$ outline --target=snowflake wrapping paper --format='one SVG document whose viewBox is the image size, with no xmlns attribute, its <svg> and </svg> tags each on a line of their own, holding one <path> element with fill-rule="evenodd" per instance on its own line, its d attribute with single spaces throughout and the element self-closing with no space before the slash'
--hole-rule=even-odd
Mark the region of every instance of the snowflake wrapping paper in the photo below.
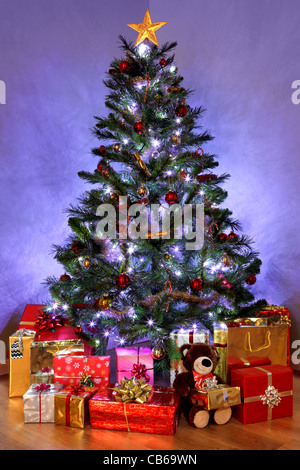
<svg viewBox="0 0 300 470">
<path fill-rule="evenodd" d="M 61 383 L 64 387 L 70 385 L 75 385 L 79 383 L 83 376 L 90 376 L 94 386 L 104 386 L 109 383 L 110 375 L 110 356 L 78 356 L 58 355 L 53 358 L 54 376 L 54 383 Z"/>
</svg>

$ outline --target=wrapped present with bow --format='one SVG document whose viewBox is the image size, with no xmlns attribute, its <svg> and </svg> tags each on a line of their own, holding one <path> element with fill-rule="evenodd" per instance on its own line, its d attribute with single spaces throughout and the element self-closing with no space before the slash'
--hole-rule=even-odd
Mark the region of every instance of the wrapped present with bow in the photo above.
<svg viewBox="0 0 300 470">
<path fill-rule="evenodd" d="M 117 382 L 121 381 L 123 377 L 129 378 L 134 377 L 138 379 L 143 379 L 151 385 L 154 385 L 154 367 L 152 353 L 150 347 L 117 347 L 115 349 L 116 353 L 117 375 Z"/>
<path fill-rule="evenodd" d="M 30 363 L 31 383 L 45 382 L 48 383 L 54 383 L 54 356 L 61 354 L 70 356 L 73 355 L 84 355 L 84 345 L 82 339 L 73 339 L 69 340 L 45 341 L 32 342 L 30 346 Z"/>
<path fill-rule="evenodd" d="M 14 334 L 9 337 L 9 361 L 10 365 L 9 382 L 9 397 L 22 397 L 29 388 L 30 386 L 30 344 L 34 341 L 36 332 L 28 329 L 19 329 Z"/>
<path fill-rule="evenodd" d="M 30 329 L 36 332 L 35 340 L 37 342 L 75 340 L 81 340 L 84 346 L 84 351 L 85 355 L 93 355 L 93 347 L 85 340 L 79 337 L 74 327 L 70 325 L 69 320 L 61 315 L 45 311 L 45 305 L 41 305 L 27 304 L 24 310 L 18 329 Z"/>
<path fill-rule="evenodd" d="M 64 388 L 55 394 L 55 424 L 71 427 L 84 428 L 89 424 L 89 401 L 99 389 L 96 387 L 86 387 L 80 383 L 75 385 L 70 385 Z"/>
<path fill-rule="evenodd" d="M 109 384 L 109 386 L 99 390 L 92 398 L 89 402 L 90 420 L 90 424 L 92 428 L 145 433 L 169 435 L 174 435 L 177 429 L 180 412 L 180 397 L 172 388 L 151 386 L 143 379 L 137 379 L 133 377 L 129 379 L 125 377 L 116 385 Z"/>
<path fill-rule="evenodd" d="M 54 423 L 54 408 L 54 400 L 55 394 L 62 389 L 62 385 L 58 384 L 50 384 L 41 383 L 37 384 L 31 385 L 27 392 L 23 396 L 23 401 L 24 423 Z"/>
<path fill-rule="evenodd" d="M 240 388 L 227 385 L 223 384 L 218 384 L 215 375 L 213 378 L 209 378 L 202 382 L 201 387 L 193 390 L 189 397 L 190 402 L 194 405 L 201 405 L 205 409 L 209 411 L 224 408 L 232 407 L 241 404 L 241 399 Z"/>
<path fill-rule="evenodd" d="M 232 371 L 232 377 L 231 381 L 232 385 L 241 387 L 241 404 L 236 407 L 233 414 L 242 424 L 247 424 L 275 419 L 293 415 L 293 372 L 289 367 L 275 364 L 270 366 L 256 367 L 245 369 L 240 369 Z"/>
<path fill-rule="evenodd" d="M 214 372 L 226 383 L 231 383 L 231 370 L 238 368 L 243 368 L 275 364 L 287 365 L 288 357 L 288 326 L 269 322 L 268 318 L 256 318 L 239 319 L 228 322 L 214 322 L 213 329 L 213 343 L 219 354 L 220 360 Z"/>
<path fill-rule="evenodd" d="M 88 386 L 106 386 L 110 380 L 110 356 L 91 356 L 55 355 L 53 359 L 54 375 L 54 383 L 61 383 L 63 386 L 81 384 Z"/>
</svg>

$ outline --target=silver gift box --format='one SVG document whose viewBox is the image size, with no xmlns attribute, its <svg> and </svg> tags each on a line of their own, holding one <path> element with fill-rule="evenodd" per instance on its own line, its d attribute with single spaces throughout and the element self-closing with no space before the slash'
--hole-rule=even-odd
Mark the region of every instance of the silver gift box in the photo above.
<svg viewBox="0 0 300 470">
<path fill-rule="evenodd" d="M 37 384 L 32 384 L 23 397 L 24 423 L 53 423 L 55 420 L 55 413 L 54 398 L 56 393 L 62 389 L 62 384 L 49 384 L 50 386 L 49 390 L 40 391 L 36 390 Z"/>
</svg>

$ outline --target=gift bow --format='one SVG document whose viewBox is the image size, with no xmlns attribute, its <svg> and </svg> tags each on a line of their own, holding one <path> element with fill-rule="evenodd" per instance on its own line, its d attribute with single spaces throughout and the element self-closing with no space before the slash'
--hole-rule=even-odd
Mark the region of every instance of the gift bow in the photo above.
<svg viewBox="0 0 300 470">
<path fill-rule="evenodd" d="M 113 389 L 113 393 L 115 397 L 115 400 L 121 402 L 125 403 L 132 402 L 145 403 L 151 395 L 152 391 L 152 387 L 143 379 L 137 380 L 135 376 L 129 379 L 125 377 L 119 382 L 121 383 L 116 385 Z"/>
<path fill-rule="evenodd" d="M 54 331 L 56 327 L 63 326 L 62 321 L 62 320 L 59 316 L 51 315 L 48 313 L 41 311 L 39 311 L 36 318 L 35 323 L 38 329 L 38 333 L 45 331 L 50 330 Z"/>
<path fill-rule="evenodd" d="M 130 374 L 138 380 L 141 379 L 144 379 L 147 383 L 150 381 L 150 377 L 147 373 L 147 368 L 145 364 L 137 363 L 135 364 L 134 364 L 132 369 Z"/>
<path fill-rule="evenodd" d="M 36 392 L 37 391 L 38 391 L 42 392 L 50 390 L 51 386 L 50 384 L 41 383 L 39 384 L 35 387 Z"/>
<path fill-rule="evenodd" d="M 278 406 L 281 400 L 281 394 L 274 386 L 270 385 L 269 385 L 267 389 L 265 390 L 265 394 L 260 396 L 262 403 L 270 408 L 275 408 L 273 407 Z"/>
<path fill-rule="evenodd" d="M 80 384 L 84 386 L 88 386 L 92 387 L 94 385 L 93 382 L 93 381 L 90 375 L 82 373 L 81 376 L 80 380 Z"/>
<path fill-rule="evenodd" d="M 84 386 L 82 383 L 78 383 L 80 384 L 72 385 L 70 387 L 70 394 L 78 395 L 80 393 L 85 391 Z"/>
</svg>

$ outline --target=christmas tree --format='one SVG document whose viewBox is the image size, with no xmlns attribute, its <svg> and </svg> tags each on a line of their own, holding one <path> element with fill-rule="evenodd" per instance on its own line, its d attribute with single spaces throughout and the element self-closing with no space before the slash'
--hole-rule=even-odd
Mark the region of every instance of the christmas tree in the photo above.
<svg viewBox="0 0 300 470">
<path fill-rule="evenodd" d="M 105 102 L 109 114 L 105 117 L 97 117 L 93 132 L 100 144 L 91 151 L 96 160 L 94 172 L 80 171 L 79 176 L 92 186 L 70 209 L 68 221 L 71 233 L 64 246 L 54 246 L 54 256 L 62 265 L 62 276 L 58 279 L 52 276 L 47 279 L 52 299 L 47 303 L 45 314 L 57 321 L 62 317 L 68 317 L 76 332 L 96 346 L 98 355 L 105 353 L 108 337 L 113 334 L 117 345 L 129 345 L 146 338 L 161 360 L 159 366 L 168 367 L 169 361 L 178 359 L 178 351 L 169 333 L 179 328 L 211 327 L 214 321 L 250 316 L 267 304 L 264 300 L 256 301 L 249 286 L 255 283 L 261 263 L 249 237 L 240 233 L 241 226 L 224 205 L 227 194 L 222 187 L 229 174 L 217 174 L 218 161 L 205 150 L 213 137 L 198 124 L 204 110 L 201 106 L 194 108 L 187 103 L 191 92 L 182 86 L 183 78 L 178 72 L 173 53 L 176 42 L 158 45 L 155 31 L 166 23 L 152 23 L 148 10 L 142 24 L 129 25 L 140 33 L 134 45 L 121 37 L 122 58 L 112 60 L 104 84 L 109 90 Z"/>
</svg>

